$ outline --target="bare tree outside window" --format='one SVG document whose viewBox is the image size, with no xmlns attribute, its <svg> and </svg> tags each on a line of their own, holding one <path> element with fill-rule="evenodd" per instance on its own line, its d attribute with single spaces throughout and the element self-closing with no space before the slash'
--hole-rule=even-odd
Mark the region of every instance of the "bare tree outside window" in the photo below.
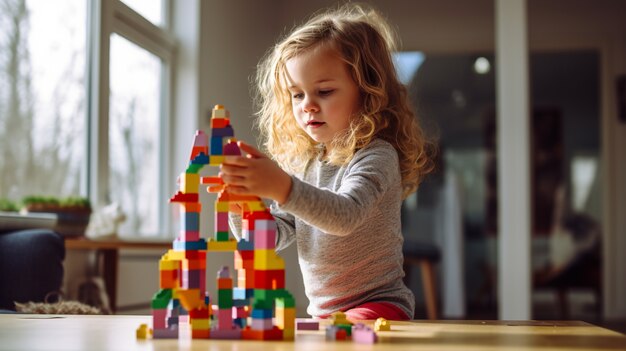
<svg viewBox="0 0 626 351">
<path fill-rule="evenodd" d="M 162 63 L 160 59 L 152 54 L 118 35 L 114 33 L 111 37 L 110 76 L 109 160 L 109 193 L 112 201 L 121 204 L 128 217 L 119 230 L 120 236 L 148 236 L 158 234 L 159 227 L 158 214 L 159 205 L 167 199 L 158 199 L 159 169 L 160 158 L 158 152 L 159 148 L 160 102 L 159 94 Z"/>
<path fill-rule="evenodd" d="M 0 197 L 16 200 L 28 195 L 70 196 L 79 194 L 81 165 L 85 160 L 85 86 L 84 77 L 85 65 L 86 5 L 84 1 L 68 0 L 49 1 L 41 0 L 0 0 Z"/>
</svg>

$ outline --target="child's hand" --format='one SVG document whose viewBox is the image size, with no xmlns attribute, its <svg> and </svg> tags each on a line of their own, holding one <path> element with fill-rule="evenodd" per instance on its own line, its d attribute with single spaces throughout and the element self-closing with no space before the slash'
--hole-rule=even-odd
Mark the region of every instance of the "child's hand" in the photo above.
<svg viewBox="0 0 626 351">
<path fill-rule="evenodd" d="M 238 145 L 242 151 L 249 155 L 243 156 L 226 156 L 224 162 L 220 168 L 220 175 L 225 184 L 227 184 L 229 191 L 235 194 L 248 195 L 253 195 L 274 200 L 281 204 L 286 201 L 291 190 L 292 182 L 291 177 L 270 159 L 255 148 L 239 140 Z"/>
</svg>

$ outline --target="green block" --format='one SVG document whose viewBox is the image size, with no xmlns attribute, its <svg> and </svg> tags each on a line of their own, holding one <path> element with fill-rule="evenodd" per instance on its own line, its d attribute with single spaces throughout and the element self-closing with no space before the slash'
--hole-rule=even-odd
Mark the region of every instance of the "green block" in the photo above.
<svg viewBox="0 0 626 351">
<path fill-rule="evenodd" d="M 254 304 L 253 305 L 253 309 L 255 310 L 259 309 L 264 310 L 273 309 L 273 305 L 270 300 L 267 300 L 264 299 L 260 300 L 255 300 Z"/>
<path fill-rule="evenodd" d="M 255 300 L 268 300 L 272 301 L 272 302 L 278 298 L 284 298 L 292 296 L 284 289 L 273 290 L 265 289 L 255 289 L 254 292 L 254 296 Z"/>
<path fill-rule="evenodd" d="M 219 289 L 218 292 L 218 307 L 219 309 L 232 308 L 233 304 L 233 301 L 232 290 L 228 289 Z"/>
<path fill-rule="evenodd" d="M 153 296 L 151 304 L 151 308 L 156 309 L 162 309 L 167 308 L 167 307 L 169 303 L 172 298 L 172 290 L 170 289 L 162 289 L 153 295 Z"/>
<path fill-rule="evenodd" d="M 192 173 L 194 174 L 199 173 L 200 169 L 203 168 L 204 165 L 200 164 L 192 164 L 190 163 L 186 170 L 186 173 Z"/>
<path fill-rule="evenodd" d="M 291 308 L 296 307 L 295 304 L 295 300 L 292 295 L 287 292 L 288 296 L 276 298 L 276 307 L 287 308 Z"/>
<path fill-rule="evenodd" d="M 216 235 L 216 240 L 219 241 L 229 241 L 229 232 L 217 232 Z"/>
</svg>

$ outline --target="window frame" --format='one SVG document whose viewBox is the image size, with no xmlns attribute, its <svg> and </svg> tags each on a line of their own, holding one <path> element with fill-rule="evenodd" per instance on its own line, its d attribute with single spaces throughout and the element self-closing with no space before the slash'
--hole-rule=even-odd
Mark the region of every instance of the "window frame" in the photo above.
<svg viewBox="0 0 626 351">
<path fill-rule="evenodd" d="M 171 20 L 171 1 L 163 0 L 163 27 L 157 26 L 139 14 L 120 0 L 88 0 L 87 29 L 87 80 L 86 85 L 88 90 L 87 125 L 88 134 L 86 139 L 87 163 L 86 178 L 82 182 L 86 194 L 96 209 L 109 203 L 109 155 L 110 53 L 110 37 L 114 33 L 155 55 L 162 61 L 162 66 L 160 86 L 159 146 L 158 150 L 160 163 L 158 167 L 159 177 L 157 184 L 158 199 L 164 199 L 168 196 L 166 182 L 170 177 L 171 156 L 169 151 L 172 144 L 169 131 L 171 126 L 172 112 L 172 85 L 174 74 L 174 63 L 176 47 L 176 40 L 170 32 Z M 166 200 L 158 205 L 159 232 L 154 234 L 158 237 L 169 237 L 170 219 Z"/>
</svg>

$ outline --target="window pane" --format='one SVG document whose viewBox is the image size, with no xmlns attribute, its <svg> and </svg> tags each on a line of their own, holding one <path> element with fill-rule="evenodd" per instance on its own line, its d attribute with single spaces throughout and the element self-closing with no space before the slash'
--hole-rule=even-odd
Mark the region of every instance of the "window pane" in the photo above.
<svg viewBox="0 0 626 351">
<path fill-rule="evenodd" d="M 160 105 L 159 101 L 161 62 L 159 58 L 114 33 L 111 37 L 109 142 L 109 187 L 111 200 L 120 204 L 126 213 L 127 219 L 119 231 L 120 235 L 144 236 L 157 234 L 159 229 L 158 210 L 162 201 L 159 197 L 159 160 L 158 156 L 159 144 Z"/>
<path fill-rule="evenodd" d="M 162 10 L 163 6 L 163 1 L 161 0 L 153 1 L 155 0 L 122 0 L 125 4 L 150 21 L 156 25 L 164 25 Z"/>
<path fill-rule="evenodd" d="M 86 2 L 73 0 L 48 1 L 44 0 L 0 0 L 1 7 L 0 16 L 0 196 L 16 200 L 29 195 L 41 195 L 62 197 L 80 195 L 83 166 L 86 162 L 85 145 L 85 107 L 86 103 L 85 80 Z"/>
</svg>

